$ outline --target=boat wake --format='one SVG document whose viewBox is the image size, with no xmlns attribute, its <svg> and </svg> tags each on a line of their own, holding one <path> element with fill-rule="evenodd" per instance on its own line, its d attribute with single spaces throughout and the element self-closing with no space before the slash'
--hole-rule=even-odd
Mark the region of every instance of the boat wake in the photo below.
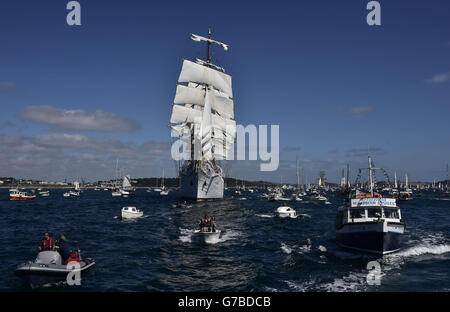
<svg viewBox="0 0 450 312">
<path fill-rule="evenodd" d="M 284 253 L 289 254 L 293 253 L 292 252 L 292 248 L 288 247 L 286 244 L 282 243 L 281 244 L 281 249 Z"/>
<path fill-rule="evenodd" d="M 307 242 L 307 243 L 301 246 L 295 245 L 294 245 L 290 247 L 286 244 L 285 243 L 281 243 L 281 247 L 280 247 L 283 252 L 283 253 L 290 254 L 294 251 L 295 252 L 298 254 L 301 254 L 310 253 L 312 248 L 311 241 L 308 237 Z"/>
<path fill-rule="evenodd" d="M 227 231 L 223 231 L 220 237 L 219 238 L 215 238 L 211 241 L 207 243 L 209 244 L 216 244 L 235 239 L 238 237 L 242 236 L 242 233 L 238 231 L 228 230 Z M 184 229 L 180 228 L 180 233 L 179 240 L 184 243 L 192 243 L 193 241 L 194 230 L 188 229 Z"/>
<path fill-rule="evenodd" d="M 274 216 L 275 215 L 261 214 L 256 214 L 256 216 L 263 218 L 273 218 Z"/>
</svg>

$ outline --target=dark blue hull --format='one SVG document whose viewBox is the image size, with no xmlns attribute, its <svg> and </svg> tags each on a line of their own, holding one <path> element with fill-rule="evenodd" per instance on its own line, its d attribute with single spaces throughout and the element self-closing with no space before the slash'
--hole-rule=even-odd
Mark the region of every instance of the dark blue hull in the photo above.
<svg viewBox="0 0 450 312">
<path fill-rule="evenodd" d="M 357 250 L 362 251 L 380 254 L 386 254 L 400 249 L 403 234 L 394 232 L 379 232 L 374 231 L 370 232 L 365 232 L 343 233 L 336 233 L 337 243 L 343 247 Z"/>
</svg>

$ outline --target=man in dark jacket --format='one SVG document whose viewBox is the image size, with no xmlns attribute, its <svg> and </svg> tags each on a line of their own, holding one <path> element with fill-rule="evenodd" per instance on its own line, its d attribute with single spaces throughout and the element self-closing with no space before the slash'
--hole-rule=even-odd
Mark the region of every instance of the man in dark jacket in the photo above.
<svg viewBox="0 0 450 312">
<path fill-rule="evenodd" d="M 59 238 L 58 246 L 59 252 L 62 258 L 64 264 L 65 263 L 66 263 L 71 254 L 74 253 L 74 249 L 75 249 L 73 244 L 77 242 L 72 242 L 68 241 L 64 235 L 62 233 Z"/>
</svg>

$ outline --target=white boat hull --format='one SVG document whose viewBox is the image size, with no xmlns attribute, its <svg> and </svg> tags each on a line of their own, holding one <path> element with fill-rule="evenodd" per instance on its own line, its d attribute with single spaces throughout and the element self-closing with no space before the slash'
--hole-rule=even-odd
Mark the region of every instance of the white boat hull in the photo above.
<svg viewBox="0 0 450 312">
<path fill-rule="evenodd" d="M 122 211 L 121 214 L 122 219 L 134 219 L 139 218 L 143 216 L 143 212 L 132 212 Z"/>
<path fill-rule="evenodd" d="M 188 174 L 180 174 L 181 181 L 180 192 L 180 196 L 183 198 L 198 200 L 204 200 L 223 199 L 224 181 L 222 177 L 218 174 L 210 176 L 203 173 L 200 169 L 199 171 Z"/>
<path fill-rule="evenodd" d="M 219 240 L 221 232 L 220 230 L 216 230 L 216 232 L 203 232 L 199 230 L 195 230 L 193 236 L 193 240 L 197 242 L 211 244 L 217 243 Z"/>
</svg>

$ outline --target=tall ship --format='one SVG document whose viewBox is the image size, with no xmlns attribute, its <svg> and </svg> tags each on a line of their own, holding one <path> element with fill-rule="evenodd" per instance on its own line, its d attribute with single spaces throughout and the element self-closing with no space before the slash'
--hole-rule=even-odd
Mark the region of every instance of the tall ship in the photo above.
<svg viewBox="0 0 450 312">
<path fill-rule="evenodd" d="M 205 42 L 207 46 L 206 60 L 196 58 L 192 61 L 184 60 L 178 82 L 170 122 L 170 126 L 183 144 L 183 152 L 186 157 L 178 162 L 178 169 L 180 181 L 180 196 L 189 199 L 199 200 L 222 199 L 224 191 L 224 174 L 220 163 L 227 159 L 227 155 L 232 151 L 236 132 L 236 123 L 234 119 L 234 105 L 232 89 L 231 76 L 225 73 L 225 69 L 212 63 L 211 52 L 211 45 L 217 45 L 227 51 L 228 45 L 212 39 L 210 29 L 207 37 L 190 34 L 191 39 L 197 42 Z"/>
<path fill-rule="evenodd" d="M 384 169 L 380 168 L 375 168 L 369 155 L 369 168 L 360 168 L 355 186 L 357 186 L 361 171 L 365 169 L 369 171 L 369 177 L 367 185 L 369 192 L 364 192 L 358 189 L 354 192 L 349 204 L 338 208 L 335 226 L 337 243 L 342 247 L 365 252 L 380 254 L 386 254 L 394 252 L 400 249 L 402 237 L 405 230 L 405 225 L 402 219 L 401 211 L 394 198 L 385 198 L 374 191 L 375 179 L 375 170 L 380 170 L 385 173 Z"/>
</svg>

